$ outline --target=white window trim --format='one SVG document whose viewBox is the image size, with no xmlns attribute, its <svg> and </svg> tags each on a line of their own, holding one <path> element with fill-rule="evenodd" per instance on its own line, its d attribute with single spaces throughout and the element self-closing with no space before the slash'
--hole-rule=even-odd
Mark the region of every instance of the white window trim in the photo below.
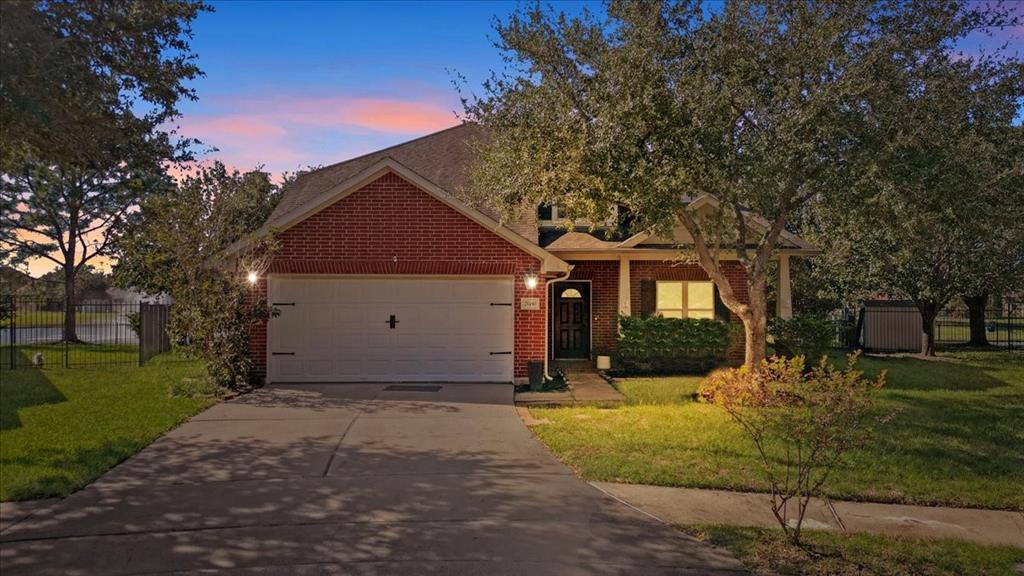
<svg viewBox="0 0 1024 576">
<path fill-rule="evenodd" d="M 689 284 L 712 284 L 712 290 L 714 290 L 713 281 L 703 281 L 669 280 L 671 281 L 656 281 L 656 288 L 655 301 L 658 302 L 657 291 L 663 285 L 681 285 L 682 289 L 681 300 L 682 308 L 667 308 L 663 309 L 656 306 L 655 314 L 662 316 L 664 311 L 679 311 L 684 319 L 690 318 L 690 309 L 688 305 L 689 300 L 688 296 Z M 710 312 L 712 320 L 715 316 L 714 298 L 710 308 L 694 308 L 693 311 Z"/>
<path fill-rule="evenodd" d="M 572 221 L 561 213 L 561 207 L 557 205 L 551 205 L 551 215 L 550 219 L 538 219 L 538 226 L 544 228 L 551 228 L 564 227 L 570 222 L 575 226 L 591 226 L 591 222 L 584 220 Z M 598 228 L 609 228 L 617 225 L 618 209 L 614 208 L 609 218 Z"/>
</svg>

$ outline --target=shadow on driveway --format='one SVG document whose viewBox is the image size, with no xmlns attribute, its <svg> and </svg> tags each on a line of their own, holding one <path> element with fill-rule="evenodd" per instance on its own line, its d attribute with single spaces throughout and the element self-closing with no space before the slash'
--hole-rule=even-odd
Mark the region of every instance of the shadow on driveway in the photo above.
<svg viewBox="0 0 1024 576">
<path fill-rule="evenodd" d="M 447 384 L 438 392 L 385 392 L 381 385 L 335 385 L 274 387 L 210 408 L 58 505 L 17 524 L 0 535 L 0 558 L 6 574 L 119 574 L 208 570 L 234 573 L 475 574 L 721 574 L 742 572 L 740 564 L 729 554 L 689 538 L 609 498 L 570 474 L 532 437 L 513 411 L 511 386 Z"/>
</svg>

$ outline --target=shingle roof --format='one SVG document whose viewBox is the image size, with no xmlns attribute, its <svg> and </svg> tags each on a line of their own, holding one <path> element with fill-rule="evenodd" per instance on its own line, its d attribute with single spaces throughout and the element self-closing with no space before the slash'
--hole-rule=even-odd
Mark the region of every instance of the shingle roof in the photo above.
<svg viewBox="0 0 1024 576">
<path fill-rule="evenodd" d="M 312 201 L 327 191 L 387 157 L 392 158 L 443 189 L 456 198 L 466 200 L 465 188 L 469 181 L 471 166 L 475 159 L 474 144 L 486 137 L 483 129 L 475 124 L 466 123 L 362 156 L 324 167 L 301 176 L 286 189 L 283 197 L 268 220 L 271 225 L 278 219 L 299 207 Z M 526 209 L 516 221 L 504 223 L 511 229 L 532 242 L 537 243 L 537 230 L 536 213 Z M 495 219 L 500 220 L 497 209 L 485 206 L 476 206 L 480 210 Z"/>
</svg>

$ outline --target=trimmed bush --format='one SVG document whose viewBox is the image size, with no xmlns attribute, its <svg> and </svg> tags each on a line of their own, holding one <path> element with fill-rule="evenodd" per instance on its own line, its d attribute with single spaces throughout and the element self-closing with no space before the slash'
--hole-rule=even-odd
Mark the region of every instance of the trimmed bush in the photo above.
<svg viewBox="0 0 1024 576">
<path fill-rule="evenodd" d="M 826 355 L 836 336 L 836 328 L 833 322 L 811 316 L 798 316 L 791 319 L 772 318 L 770 323 L 769 330 L 774 339 L 774 348 L 776 355 L 789 357 L 804 356 L 810 364 L 817 362 L 822 356 Z"/>
<path fill-rule="evenodd" d="M 731 340 L 732 326 L 725 322 L 708 319 L 679 319 L 654 316 L 649 317 L 621 316 L 620 321 L 620 336 L 618 358 L 621 370 L 634 373 L 701 373 L 724 363 Z"/>
</svg>

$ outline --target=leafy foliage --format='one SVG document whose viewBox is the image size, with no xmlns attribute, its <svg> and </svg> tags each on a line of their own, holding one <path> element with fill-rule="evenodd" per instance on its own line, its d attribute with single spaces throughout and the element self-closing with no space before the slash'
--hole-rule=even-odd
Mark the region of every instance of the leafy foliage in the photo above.
<svg viewBox="0 0 1024 576">
<path fill-rule="evenodd" d="M 819 359 L 826 355 L 836 336 L 836 326 L 834 322 L 811 316 L 797 316 L 790 319 L 773 318 L 770 323 L 770 332 L 774 338 L 774 347 L 777 355 L 791 357 L 802 356 L 809 359 Z"/>
<path fill-rule="evenodd" d="M 506 53 L 507 69 L 485 84 L 485 97 L 465 100 L 466 117 L 491 130 L 473 175 L 473 191 L 482 198 L 499 201 L 509 212 L 543 203 L 561 205 L 572 219 L 601 222 L 615 205 L 628 207 L 636 231 L 651 231 L 667 238 L 679 222 L 694 241 L 682 249 L 698 261 L 718 287 L 723 303 L 744 322 L 747 364 L 755 364 L 765 356 L 767 320 L 766 281 L 769 265 L 784 230 L 810 205 L 828 205 L 837 197 L 857 199 L 870 189 L 863 175 L 875 172 L 869 161 L 882 139 L 888 141 L 896 136 L 873 132 L 872 110 L 907 97 L 889 82 L 894 71 L 923 56 L 948 50 L 952 42 L 980 26 L 1007 20 L 999 7 L 961 2 L 793 2 L 781 0 L 737 0 L 708 15 L 697 2 L 677 1 L 610 1 L 605 14 L 566 15 L 531 3 L 497 26 L 498 44 Z M 749 301 L 741 301 L 733 292 L 722 267 L 723 254 L 737 255 L 747 274 Z M 693 209 L 689 201 L 708 194 L 721 203 Z"/>
<path fill-rule="evenodd" d="M 181 99 L 195 99 L 195 92 L 186 82 L 201 75 L 190 47 L 191 22 L 210 7 L 196 0 L 164 0 L 159 2 L 39 0 L 0 3 L 0 59 L 4 63 L 0 88 L 0 123 L 4 128 L 4 138 L 0 145 L 0 160 L 7 161 L 25 157 L 38 158 L 44 165 L 87 166 L 98 161 L 106 165 L 116 142 L 130 142 L 137 147 L 167 145 L 168 137 L 160 126 L 178 115 L 177 104 Z"/>
<path fill-rule="evenodd" d="M 804 515 L 811 498 L 820 494 L 823 485 L 848 451 L 867 442 L 871 432 L 870 422 L 876 396 L 885 383 L 885 373 L 874 379 L 866 379 L 856 367 L 857 353 L 849 356 L 847 368 L 841 370 L 831 366 L 826 358 L 808 372 L 800 355 L 791 359 L 774 357 L 754 367 L 747 366 L 718 372 L 709 377 L 701 387 L 700 395 L 725 409 L 756 445 L 766 479 L 770 486 L 772 512 L 782 528 L 795 542 L 799 541 Z"/>
<path fill-rule="evenodd" d="M 892 66 L 886 66 L 888 92 L 875 101 L 867 117 L 866 138 L 876 142 L 869 155 L 855 160 L 861 168 L 869 192 L 855 203 L 843 198 L 815 205 L 808 215 L 810 230 L 818 230 L 817 240 L 825 252 L 818 274 L 849 291 L 874 296 L 881 294 L 914 300 L 924 319 L 922 330 L 928 337 L 928 353 L 934 354 L 934 317 L 955 295 L 976 295 L 1021 287 L 1024 277 L 1024 260 L 1020 248 L 1024 238 L 1024 131 L 1014 124 L 1024 92 L 1024 63 L 1000 52 L 964 57 L 939 48 L 908 53 Z"/>
<path fill-rule="evenodd" d="M 0 86 L 0 122 L 5 130 L 0 145 L 0 266 L 40 259 L 54 263 L 62 272 L 66 310 L 64 340 L 76 341 L 74 298 L 75 279 L 84 267 L 111 255 L 113 244 L 121 233 L 128 214 L 143 198 L 171 185 L 165 173 L 165 163 L 190 159 L 193 141 L 179 139 L 167 126 L 178 114 L 177 101 L 196 97 L 185 83 L 201 74 L 189 46 L 190 22 L 207 7 L 198 1 L 178 0 L 156 2 L 55 0 L 0 3 L 0 58 L 3 62 Z"/>
<path fill-rule="evenodd" d="M 141 313 L 137 311 L 132 311 L 125 315 L 128 325 L 137 338 L 141 339 L 142 335 Z"/>
<path fill-rule="evenodd" d="M 120 257 L 114 276 L 123 284 L 134 286 L 150 294 L 167 293 L 174 298 L 169 328 L 173 342 L 181 342 L 205 362 L 210 377 L 223 387 L 236 388 L 251 384 L 255 378 L 254 367 L 249 356 L 250 329 L 274 314 L 265 299 L 257 298 L 245 278 L 249 271 L 264 273 L 276 245 L 273 237 L 256 238 L 238 258 L 226 263 L 223 253 L 232 243 L 246 238 L 266 220 L 281 194 L 264 171 L 228 172 L 222 164 L 217 163 L 184 178 L 172 192 L 146 200 L 139 212 L 133 215 L 129 230 L 118 245 Z"/>
<path fill-rule="evenodd" d="M 704 372 L 723 363 L 731 340 L 732 329 L 730 324 L 716 320 L 664 318 L 659 316 L 644 317 L 634 316 L 620 316 L 619 362 L 625 371 L 637 373 L 685 373 Z"/>
</svg>

